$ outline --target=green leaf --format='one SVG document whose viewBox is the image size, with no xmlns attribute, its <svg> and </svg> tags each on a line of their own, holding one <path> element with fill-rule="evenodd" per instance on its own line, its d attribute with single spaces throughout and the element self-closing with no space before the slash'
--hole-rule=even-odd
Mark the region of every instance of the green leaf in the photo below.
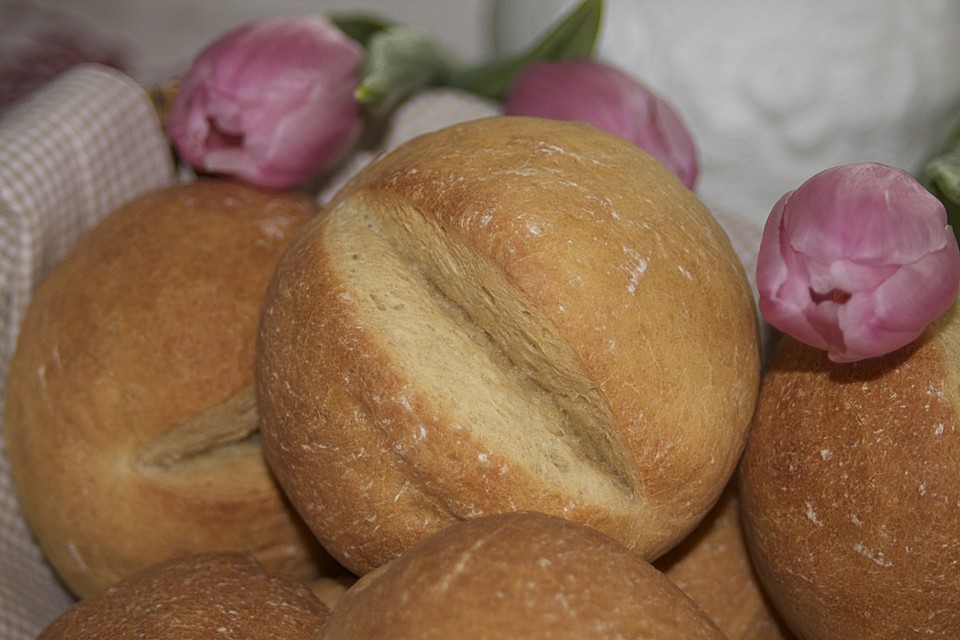
<svg viewBox="0 0 960 640">
<path fill-rule="evenodd" d="M 526 55 L 527 59 L 552 60 L 589 57 L 593 55 L 595 44 L 600 28 L 603 10 L 603 0 L 586 0 L 576 7 L 552 29 L 543 36 L 532 47 Z"/>
<path fill-rule="evenodd" d="M 534 43 L 528 50 L 514 57 L 469 68 L 448 78 L 445 84 L 497 100 L 502 100 L 516 74 L 533 62 L 593 57 L 603 11 L 603 0 L 583 0 Z"/>
<path fill-rule="evenodd" d="M 369 45 L 370 41 L 375 34 L 391 26 L 391 23 L 378 17 L 367 15 L 347 15 L 343 16 L 329 16 L 330 21 L 334 24 L 349 37 L 356 41 L 366 49 Z"/>
<path fill-rule="evenodd" d="M 919 173 L 918 179 L 929 191 L 943 202 L 947 212 L 948 221 L 960 242 L 960 124 L 958 124 L 946 136 L 940 148 L 934 156 L 926 162 Z"/>
<path fill-rule="evenodd" d="M 928 162 L 925 168 L 925 172 L 931 185 L 936 185 L 942 196 L 955 203 L 960 204 L 960 151 L 942 155 Z"/>
<path fill-rule="evenodd" d="M 391 25 L 374 33 L 370 39 L 364 63 L 363 78 L 355 94 L 358 101 L 365 105 L 374 107 L 401 99 L 420 89 L 435 83 L 444 75 L 446 68 L 444 60 L 431 37 L 417 30 L 400 25 Z"/>
<path fill-rule="evenodd" d="M 948 168 L 945 164 L 941 164 L 939 168 L 930 169 L 939 175 L 932 177 L 931 181 L 923 184 L 927 189 L 943 203 L 947 214 L 947 221 L 951 226 L 960 243 L 960 196 L 960 183 L 960 165 L 954 164 L 953 168 Z M 929 167 L 934 164 L 932 160 L 926 167 Z"/>
</svg>

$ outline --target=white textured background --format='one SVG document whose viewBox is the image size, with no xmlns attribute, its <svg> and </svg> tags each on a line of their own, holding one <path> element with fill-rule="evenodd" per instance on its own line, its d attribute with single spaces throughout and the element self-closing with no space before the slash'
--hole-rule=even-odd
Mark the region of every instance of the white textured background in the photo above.
<svg viewBox="0 0 960 640">
<path fill-rule="evenodd" d="M 430 32 L 450 54 L 470 61 L 485 55 L 492 40 L 492 0 L 143 0 L 36 0 L 35 4 L 71 14 L 112 38 L 128 43 L 135 52 L 132 71 L 137 80 L 154 83 L 182 71 L 198 49 L 230 28 L 262 17 L 311 13 L 336 14 L 372 13 Z"/>
</svg>

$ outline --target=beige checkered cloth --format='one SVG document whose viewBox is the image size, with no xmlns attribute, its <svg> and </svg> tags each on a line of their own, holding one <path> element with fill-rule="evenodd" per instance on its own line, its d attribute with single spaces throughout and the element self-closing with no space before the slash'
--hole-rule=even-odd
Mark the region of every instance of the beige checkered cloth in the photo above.
<svg viewBox="0 0 960 640">
<path fill-rule="evenodd" d="M 0 393 L 18 327 L 32 291 L 81 234 L 114 207 L 144 191 L 172 182 L 175 176 L 166 144 L 151 104 L 140 87 L 126 77 L 102 67 L 85 66 L 68 73 L 0 121 L 0 341 Z M 4 449 L 0 438 L 0 640 L 30 640 L 72 602 L 46 564 L 19 513 Z M 396 116 L 395 123 L 384 144 L 384 150 L 420 133 L 460 121 L 499 113 L 495 105 L 453 91 L 433 91 L 408 102 Z M 760 231 L 750 222 L 720 215 L 751 276 Z M 363 151 L 350 158 L 319 195 L 324 200 L 375 153 Z"/>
</svg>

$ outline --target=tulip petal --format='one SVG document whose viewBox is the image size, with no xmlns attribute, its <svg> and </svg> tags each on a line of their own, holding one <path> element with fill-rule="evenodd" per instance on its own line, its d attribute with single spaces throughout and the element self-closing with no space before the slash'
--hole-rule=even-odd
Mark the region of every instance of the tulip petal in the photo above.
<svg viewBox="0 0 960 640">
<path fill-rule="evenodd" d="M 960 285 L 960 251 L 941 202 L 923 189 L 907 172 L 874 163 L 836 167 L 817 174 L 794 191 L 784 195 L 773 208 L 765 226 L 757 264 L 757 278 L 761 313 L 768 322 L 803 342 L 828 351 L 831 361 L 848 362 L 884 355 L 909 344 L 956 301 Z"/>
<path fill-rule="evenodd" d="M 756 276 L 761 314 L 769 323 L 781 331 L 819 348 L 826 349 L 828 345 L 806 316 L 806 309 L 810 303 L 807 282 L 802 273 L 803 269 L 798 264 L 798 256 L 789 244 L 782 225 L 782 213 L 790 197 L 790 193 L 783 196 L 774 207 L 765 224 L 758 256 Z"/>
<path fill-rule="evenodd" d="M 948 247 L 928 255 L 916 262 L 902 267 L 876 290 L 873 302 L 877 310 L 876 327 L 889 331 L 900 331 L 907 330 L 929 321 L 946 311 L 956 297 L 960 278 L 960 261 L 954 240 L 953 247 Z"/>
<path fill-rule="evenodd" d="M 363 128 L 363 113 L 353 94 L 359 83 L 363 49 L 321 15 L 267 20 L 238 28 L 211 44 L 196 58 L 186 74 L 167 123 L 168 134 L 185 161 L 203 171 L 233 176 L 260 186 L 275 188 L 294 187 L 333 163 L 357 140 Z"/>
<path fill-rule="evenodd" d="M 776 298 L 780 289 L 786 280 L 789 274 L 783 253 L 783 246 L 784 236 L 781 228 L 783 207 L 790 194 L 788 193 L 776 204 L 765 222 L 758 254 L 756 273 L 757 286 L 761 294 L 769 298 Z"/>
<path fill-rule="evenodd" d="M 670 168 L 688 188 L 693 188 L 697 178 L 698 164 L 696 149 L 691 135 L 673 107 L 645 86 L 612 66 L 590 59 L 573 59 L 529 64 L 517 75 L 508 91 L 504 106 L 505 114 L 586 122 L 630 140 Z"/>
<path fill-rule="evenodd" d="M 855 295 L 842 308 L 839 321 L 845 338 L 845 353 L 835 361 L 852 361 L 886 354 L 906 346 L 920 336 L 927 325 L 947 310 L 956 299 L 960 281 L 960 253 L 955 249 L 955 239 L 953 250 L 949 247 L 930 254 L 915 263 L 903 266 L 873 290 L 867 290 Z"/>
<path fill-rule="evenodd" d="M 786 215 L 785 222 L 792 247 L 826 265 L 842 259 L 855 259 L 864 264 L 886 265 L 912 262 L 929 252 L 942 246 L 942 228 L 946 223 L 946 214 L 942 204 L 904 171 L 876 163 L 866 163 L 859 165 L 846 165 L 829 169 L 817 174 L 795 191 L 791 211 L 801 211 L 801 215 Z"/>
<path fill-rule="evenodd" d="M 828 300 L 820 303 L 808 305 L 803 309 L 803 313 L 812 329 L 820 338 L 818 344 L 825 345 L 825 349 L 831 353 L 844 353 L 846 350 L 845 333 L 841 327 L 840 314 L 846 305 Z"/>
<path fill-rule="evenodd" d="M 829 355 L 831 360 L 837 362 L 852 362 L 885 355 L 905 346 L 918 337 L 926 326 L 926 322 L 905 327 L 899 330 L 894 328 L 884 328 L 876 312 L 875 299 L 867 293 L 853 299 L 842 308 L 839 320 L 845 337 L 844 350 L 832 351 Z"/>
<path fill-rule="evenodd" d="M 853 294 L 862 291 L 875 289 L 899 270 L 900 266 L 895 264 L 881 265 L 865 264 L 857 260 L 839 259 L 825 267 L 823 281 L 816 280 L 811 277 L 811 288 L 820 293 L 825 294 L 833 290 L 840 290 Z"/>
<path fill-rule="evenodd" d="M 299 182 L 309 178 L 309 172 L 304 173 L 303 167 L 318 167 L 324 158 L 338 158 L 359 134 L 362 124 L 359 105 L 349 92 L 340 103 L 336 104 L 329 95 L 324 96 L 322 103 L 316 101 L 305 104 L 300 108 L 286 114 L 267 135 L 257 135 L 260 129 L 252 128 L 253 134 L 248 140 L 249 152 L 256 157 L 258 165 L 268 167 L 273 174 L 286 176 L 280 182 Z M 269 181 L 268 176 L 262 175 L 260 181 Z"/>
</svg>

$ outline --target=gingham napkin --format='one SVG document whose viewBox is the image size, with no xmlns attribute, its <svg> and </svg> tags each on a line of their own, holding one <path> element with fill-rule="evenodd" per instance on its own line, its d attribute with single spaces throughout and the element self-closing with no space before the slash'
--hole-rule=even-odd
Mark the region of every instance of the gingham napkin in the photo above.
<svg viewBox="0 0 960 640">
<path fill-rule="evenodd" d="M 86 229 L 112 208 L 146 190 L 171 182 L 175 178 L 167 147 L 151 105 L 140 88 L 121 73 L 89 65 L 67 74 L 0 122 L 0 321 L 2 384 L 17 328 L 32 290 Z M 10 480 L 7 460 L 0 439 L 0 639 L 30 640 L 72 601 L 45 564 L 19 513 Z M 415 136 L 463 120 L 499 114 L 499 106 L 460 92 L 439 90 L 422 94 L 406 103 L 398 112 L 381 148 L 355 152 L 318 194 L 323 202 L 353 173 L 377 154 Z M 716 217 L 727 230 L 751 278 L 760 231 L 751 221 L 719 212 Z"/>
<path fill-rule="evenodd" d="M 15 344 L 17 330 L 32 291 L 81 234 L 113 208 L 139 194 L 174 180 L 173 163 L 151 102 L 142 88 L 120 72 L 101 65 L 83 65 L 74 68 L 12 107 L 0 121 L 0 399 L 5 388 L 6 369 Z M 7 457 L 0 437 L 0 638 L 7 640 L 33 639 L 43 627 L 71 601 L 49 570 L 21 518 L 10 481 Z"/>
</svg>

